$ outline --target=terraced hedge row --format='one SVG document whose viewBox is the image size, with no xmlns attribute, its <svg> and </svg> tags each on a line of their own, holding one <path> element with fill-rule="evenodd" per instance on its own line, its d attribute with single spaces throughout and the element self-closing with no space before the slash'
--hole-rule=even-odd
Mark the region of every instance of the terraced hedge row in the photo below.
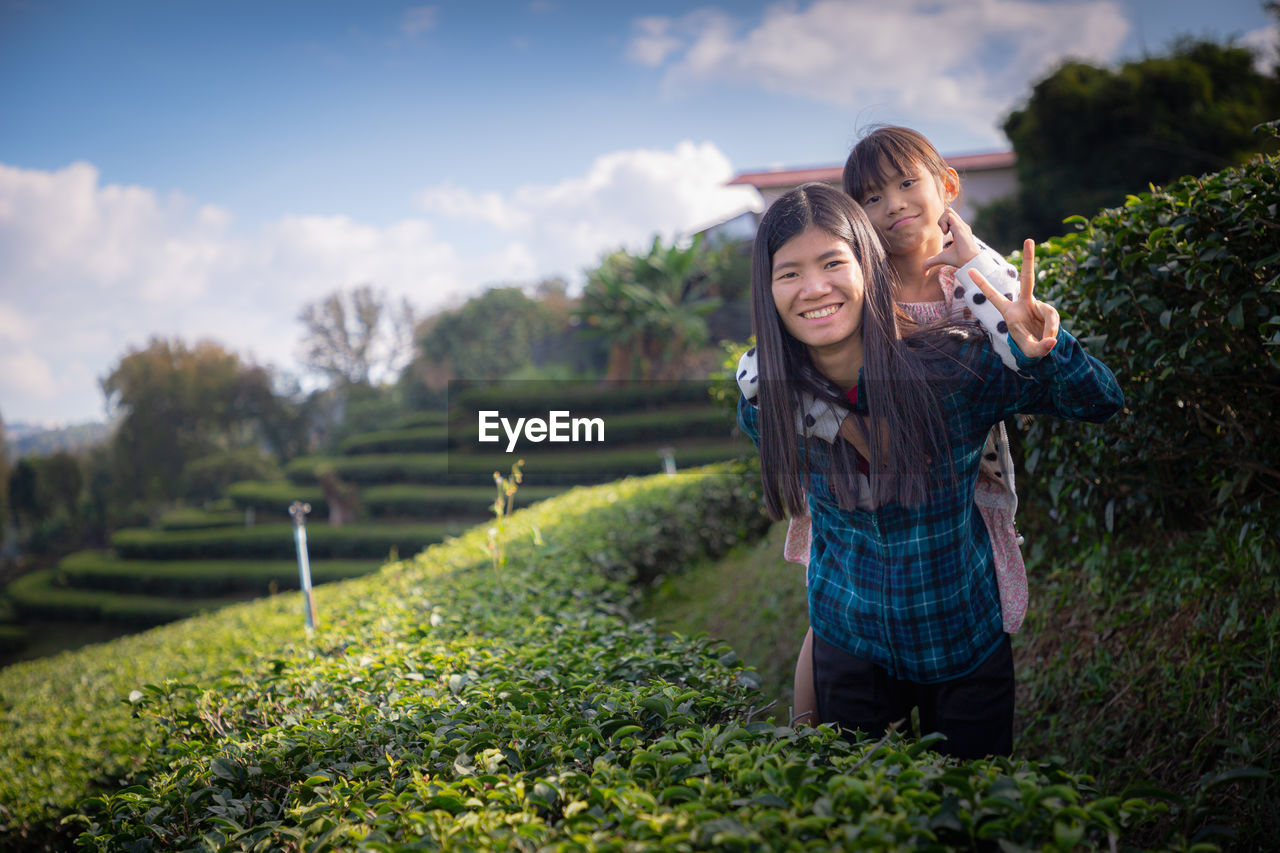
<svg viewBox="0 0 1280 853">
<path fill-rule="evenodd" d="M 351 455 L 369 453 L 406 453 L 443 452 L 449 448 L 449 428 L 445 425 L 433 425 L 391 430 L 384 430 L 351 436 L 340 443 L 339 453 Z"/>
<path fill-rule="evenodd" d="M 707 404 L 710 385 L 708 381 L 650 382 L 611 382 L 585 381 L 569 382 L 537 380 L 533 381 L 504 381 L 489 383 L 452 394 L 450 400 L 453 417 L 459 411 L 499 410 L 505 417 L 545 417 L 550 408 L 567 410 L 579 415 L 623 414 L 648 409 L 652 410 L 665 409 L 674 404 Z"/>
<path fill-rule="evenodd" d="M 765 698 L 731 651 L 702 639 L 663 635 L 628 616 L 633 583 L 722 550 L 765 527 L 750 476 L 725 466 L 575 491 L 504 520 L 495 555 L 483 528 L 363 579 L 317 589 L 321 625 L 312 639 L 301 635 L 297 596 L 279 596 L 74 654 L 0 671 L 0 764 L 0 845 L 64 847 L 77 832 L 82 849 L 528 850 L 942 848 L 1111 848 L 1159 809 L 1143 800 L 1098 796 L 1084 779 L 1054 766 L 1005 761 L 956 764 L 928 751 L 929 741 L 851 742 L 826 729 L 793 730 L 754 720 Z"/>
<path fill-rule="evenodd" d="M 299 585 L 297 559 L 269 561 L 239 560 L 127 560 L 100 551 L 82 551 L 70 555 L 59 562 L 57 572 L 72 586 L 86 590 L 99 590 L 160 595 L 205 597 L 233 593 L 266 594 L 276 590 L 296 589 Z M 372 559 L 331 560 L 310 561 L 309 566 L 313 583 L 324 583 L 356 577 L 373 572 L 383 560 L 376 557 Z"/>
<path fill-rule="evenodd" d="M 384 484 L 368 486 L 360 491 L 360 507 L 371 519 L 431 517 L 471 518 L 478 522 L 489 514 L 496 494 L 493 485 Z M 272 514 L 281 519 L 288 519 L 288 506 L 297 499 L 312 504 L 312 519 L 323 518 L 329 511 L 321 490 L 312 486 L 299 486 L 285 482 L 245 481 L 231 485 L 227 491 L 237 504 L 257 509 L 260 521 Z M 522 507 L 563 492 L 568 486 L 529 486 L 522 487 L 515 497 L 517 506 Z"/>
<path fill-rule="evenodd" d="M 313 518 L 323 517 L 329 510 L 323 491 L 316 485 L 301 485 L 286 481 L 241 481 L 228 485 L 226 495 L 234 504 L 242 509 L 251 508 L 260 513 L 275 514 L 281 519 L 289 519 L 288 509 L 293 502 L 298 501 L 310 504 Z"/>
<path fill-rule="evenodd" d="M 289 523 L 270 523 L 248 527 L 179 531 L 157 531 L 146 529 L 129 529 L 118 531 L 111 536 L 111 545 L 121 558 L 132 560 L 274 559 L 283 560 L 297 557 L 293 525 Z M 307 527 L 308 552 L 312 559 L 357 558 L 385 559 L 391 553 L 414 553 L 451 535 L 463 532 L 459 525 L 447 523 L 419 524 L 387 524 L 353 524 L 336 527 L 316 523 Z"/>
<path fill-rule="evenodd" d="M 44 618 L 108 623 L 139 627 L 148 627 L 174 621 L 204 611 L 217 609 L 247 598 L 246 594 L 203 597 L 171 596 L 85 589 L 67 586 L 57 570 L 38 570 L 22 576 L 10 585 L 7 592 L 28 618 Z"/>
<path fill-rule="evenodd" d="M 455 453 L 423 454 L 368 454 L 334 457 L 309 456 L 293 460 L 286 468 L 286 474 L 294 484 L 308 485 L 316 484 L 319 470 L 331 469 L 340 479 L 363 486 L 387 484 L 446 484 L 475 485 L 478 479 L 485 480 L 495 471 L 506 471 L 517 459 L 535 455 L 523 453 L 529 447 L 521 443 L 518 453 L 497 452 L 490 454 Z M 536 450 L 536 463 L 526 466 L 526 481 L 532 485 L 562 483 L 597 483 L 626 476 L 641 476 L 662 471 L 663 461 L 654 448 L 630 449 L 590 449 L 562 450 L 560 445 L 548 445 L 551 449 Z M 694 439 L 673 442 L 678 467 L 692 467 L 736 458 L 747 446 L 725 441 Z"/>
</svg>

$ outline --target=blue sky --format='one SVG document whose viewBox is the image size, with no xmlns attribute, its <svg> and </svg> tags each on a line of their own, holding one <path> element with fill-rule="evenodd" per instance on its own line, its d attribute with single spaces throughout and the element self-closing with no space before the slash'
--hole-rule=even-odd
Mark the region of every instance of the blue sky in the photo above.
<svg viewBox="0 0 1280 853">
<path fill-rule="evenodd" d="M 433 3 L 163 0 L 99 2 L 0 1 L 0 414 L 8 421 L 76 422 L 99 419 L 106 413 L 98 382 L 129 348 L 142 348 L 152 336 L 212 339 L 256 361 L 295 371 L 302 306 L 366 281 L 430 314 L 498 283 L 530 284 L 557 274 L 575 282 L 608 250 L 643 247 L 656 232 L 668 238 L 759 204 L 752 191 L 723 186 L 737 172 L 839 163 L 863 126 L 876 122 L 904 123 L 925 131 L 946 155 L 1007 148 L 998 124 L 1040 78 L 1068 56 L 1109 64 L 1162 50 L 1181 33 L 1274 46 L 1273 23 L 1255 0 L 981 0 L 965 3 L 930 0 L 799 0 L 795 2 L 615 3 L 532 0 Z"/>
</svg>

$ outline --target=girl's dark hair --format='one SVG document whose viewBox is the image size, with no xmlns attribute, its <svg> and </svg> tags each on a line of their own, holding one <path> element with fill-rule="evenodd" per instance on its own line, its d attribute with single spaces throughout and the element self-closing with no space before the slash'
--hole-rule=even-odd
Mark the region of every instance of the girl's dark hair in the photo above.
<svg viewBox="0 0 1280 853">
<path fill-rule="evenodd" d="M 876 506 L 893 501 L 909 505 L 922 503 L 928 490 L 927 475 L 931 459 L 951 459 L 935 383 L 946 374 L 955 375 L 957 345 L 952 333 L 969 336 L 968 328 L 943 325 L 916 328 L 894 303 L 895 281 L 881 241 L 862 209 L 843 193 L 824 184 L 809 183 L 790 191 L 774 202 L 762 217 L 753 247 L 752 276 L 752 319 L 759 367 L 760 449 L 766 507 L 773 518 L 801 511 L 810 465 L 825 468 L 839 506 L 850 509 L 857 505 L 857 460 L 851 444 L 839 437 L 832 446 L 817 438 L 798 448 L 797 423 L 804 393 L 849 409 L 843 391 L 816 371 L 805 346 L 785 330 L 772 296 L 772 265 L 777 249 L 809 228 L 819 228 L 849 245 L 862 273 L 864 292 L 861 329 L 865 357 L 859 394 L 865 396 L 871 417 L 856 419 L 870 451 L 872 499 Z"/>
<path fill-rule="evenodd" d="M 948 164 L 925 136 L 912 129 L 896 126 L 878 126 L 861 138 L 848 157 L 843 171 L 842 180 L 844 192 L 860 204 L 870 191 L 883 186 L 892 172 L 906 173 L 914 167 L 922 166 L 942 183 L 948 176 Z"/>
</svg>

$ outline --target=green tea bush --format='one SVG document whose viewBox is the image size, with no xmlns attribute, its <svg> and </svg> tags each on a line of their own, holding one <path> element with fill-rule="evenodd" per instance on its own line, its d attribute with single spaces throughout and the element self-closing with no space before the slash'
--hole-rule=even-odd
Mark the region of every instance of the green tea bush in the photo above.
<svg viewBox="0 0 1280 853">
<path fill-rule="evenodd" d="M 449 433 L 448 427 L 442 424 L 405 429 L 387 430 L 359 434 L 344 439 L 339 446 L 339 452 L 348 455 L 371 453 L 433 453 L 447 450 Z"/>
<path fill-rule="evenodd" d="M 537 381 L 504 381 L 465 389 L 451 396 L 452 411 L 499 410 L 504 417 L 545 417 L 553 401 L 555 409 L 566 409 L 577 415 L 596 417 L 604 414 L 666 409 L 674 404 L 705 403 L 708 398 L 708 383 L 704 381 L 667 382 L 651 381 L 590 383 L 586 382 Z"/>
<path fill-rule="evenodd" d="M 236 510 L 225 510 L 211 511 L 203 509 L 186 507 L 169 511 L 160 518 L 159 527 L 164 530 L 200 529 L 240 525 L 244 524 L 244 513 Z"/>
<path fill-rule="evenodd" d="M 1025 439 L 1027 471 L 1058 507 L 1084 512 L 1111 527 L 1119 523 L 1177 527 L 1203 524 L 1239 507 L 1260 506 L 1273 521 L 1280 491 L 1280 442 L 1274 419 L 1280 404 L 1280 157 L 1265 156 L 1244 166 L 1201 177 L 1189 177 L 1129 199 L 1123 207 L 1103 211 L 1088 222 L 1076 217 L 1077 232 L 1052 241 L 1038 251 L 1044 298 L 1057 306 L 1071 329 L 1115 371 L 1127 399 L 1124 412 L 1100 427 L 1050 419 L 1036 419 Z"/>
<path fill-rule="evenodd" d="M 111 623 L 139 627 L 147 627 L 167 623 L 207 610 L 217 609 L 245 597 L 228 595 L 207 598 L 199 597 L 172 597 L 77 588 L 67 585 L 65 577 L 55 570 L 38 570 L 24 575 L 9 585 L 8 593 L 24 618 Z"/>
<path fill-rule="evenodd" d="M 411 429 L 422 427 L 441 426 L 447 424 L 448 413 L 443 409 L 414 412 L 398 417 L 391 421 L 387 428 L 394 430 Z"/>
<path fill-rule="evenodd" d="M 287 559 L 296 556 L 293 525 L 289 523 L 270 523 L 249 527 L 178 531 L 160 531 L 133 528 L 117 531 L 111 536 L 111 545 L 121 558 L 136 560 L 230 559 Z M 462 532 L 458 524 L 443 523 L 349 524 L 336 528 L 322 523 L 307 525 L 308 553 L 315 558 L 384 558 L 392 552 L 413 553 L 442 540 L 445 536 Z"/>
<path fill-rule="evenodd" d="M 281 519 L 289 519 L 288 508 L 296 501 L 309 503 L 314 515 L 328 514 L 328 505 L 322 490 L 316 486 L 304 486 L 286 481 L 243 481 L 229 484 L 225 494 L 241 509 L 252 509 L 261 513 L 277 514 Z"/>
<path fill-rule="evenodd" d="M 361 503 L 371 518 L 449 517 L 454 518 L 470 517 L 478 521 L 490 514 L 495 498 L 495 490 L 493 485 L 477 486 L 469 485 L 443 486 L 402 484 L 395 485 L 370 486 L 361 491 Z M 520 488 L 515 497 L 515 505 L 521 508 L 564 492 L 566 486 L 547 486 L 527 485 Z"/>
<path fill-rule="evenodd" d="M 294 460 L 287 467 L 288 476 L 295 483 L 309 485 L 316 482 L 317 471 L 327 465 L 342 480 L 364 486 L 402 483 L 476 485 L 489 481 L 494 470 L 506 470 L 532 446 L 522 441 L 515 453 L 496 452 L 488 454 L 461 452 L 430 454 L 366 454 L 342 457 L 305 457 Z M 575 450 L 551 449 L 537 451 L 537 465 L 530 468 L 527 482 L 537 485 L 560 483 L 596 483 L 627 476 L 641 476 L 662 471 L 662 463 L 655 446 L 645 448 L 601 449 L 580 448 Z M 742 452 L 745 441 L 695 439 L 666 442 L 675 448 L 679 467 L 692 467 L 736 458 Z M 549 448 L 560 448 L 564 445 L 548 445 Z"/>
<path fill-rule="evenodd" d="M 299 585 L 297 560 L 190 560 L 174 561 L 152 560 L 125 560 L 100 551 L 82 551 L 70 555 L 59 562 L 57 572 L 69 586 L 84 590 L 102 590 L 152 595 L 208 597 L 234 593 L 266 594 L 278 589 L 296 589 Z M 381 565 L 381 558 L 358 560 L 318 560 L 308 562 L 313 583 L 324 583 L 369 574 Z"/>
<path fill-rule="evenodd" d="M 361 485 L 402 482 L 423 483 L 440 482 L 447 479 L 449 456 L 445 453 L 411 453 L 369 454 L 330 457 L 318 456 L 301 457 L 293 460 L 286 466 L 286 475 L 296 485 L 312 485 L 318 482 L 319 472 L 327 468 L 344 481 Z"/>
<path fill-rule="evenodd" d="M 628 412 L 602 415 L 604 441 L 598 446 L 604 448 L 619 448 L 627 445 L 646 444 L 655 446 L 693 438 L 716 439 L 729 439 L 735 427 L 735 419 L 721 409 L 713 406 L 707 398 L 700 404 L 683 403 L 671 405 L 656 411 Z M 462 447 L 473 449 L 478 448 L 478 422 L 456 424 L 451 428 L 450 442 L 455 448 Z M 537 455 L 556 451 L 563 446 L 555 444 L 532 444 L 521 441 L 520 452 L 526 455 Z M 544 409 L 539 416 L 546 418 L 545 402 Z M 501 410 L 504 417 L 509 417 L 505 410 Z"/>
<path fill-rule="evenodd" d="M 557 451 L 544 451 L 530 457 L 537 460 L 525 471 L 525 482 L 534 485 L 596 483 L 627 476 L 643 476 L 663 470 L 663 462 L 656 446 L 651 448 Z M 674 450 L 677 468 L 693 467 L 736 459 L 750 447 L 750 441 L 744 438 L 739 441 L 676 440 L 665 444 Z M 472 482 L 497 470 L 508 468 L 514 460 L 524 454 L 471 454 L 457 453 L 450 458 L 450 475 L 455 478 L 468 478 Z"/>
<path fill-rule="evenodd" d="M 81 849 L 337 850 L 364 849 L 535 850 L 953 848 L 1115 849 L 1130 830 L 1160 810 L 1141 798 L 1099 797 L 1087 779 L 1050 765 L 1003 760 L 958 764 L 929 752 L 930 740 L 846 741 L 830 729 L 793 730 L 754 720 L 764 700 L 735 654 L 702 638 L 660 634 L 628 615 L 635 582 L 724 549 L 766 527 L 752 477 L 727 466 L 574 491 L 478 529 L 371 577 L 317 589 L 321 625 L 310 640 L 283 624 L 285 596 L 213 614 L 101 649 L 0 671 L 0 760 L 13 769 L 0 777 L 1 843 L 57 847 L 78 831 Z M 59 683 L 80 684 L 70 701 L 53 701 Z M 491 559 L 495 534 L 503 543 L 504 560 Z M 203 654 L 189 651 L 203 637 Z"/>
</svg>

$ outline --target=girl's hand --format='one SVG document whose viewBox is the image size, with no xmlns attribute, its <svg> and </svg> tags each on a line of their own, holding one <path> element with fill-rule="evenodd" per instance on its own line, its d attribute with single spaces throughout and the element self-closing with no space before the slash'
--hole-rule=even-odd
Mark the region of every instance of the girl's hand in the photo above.
<svg viewBox="0 0 1280 853">
<path fill-rule="evenodd" d="M 1024 241 L 1020 282 L 1020 297 L 1015 301 L 1010 301 L 992 287 L 977 270 L 970 270 L 970 277 L 986 297 L 997 308 L 1007 324 L 1009 334 L 1024 355 L 1034 358 L 1046 356 L 1055 346 L 1059 328 L 1059 315 L 1054 306 L 1034 299 L 1034 242 L 1029 239 Z"/>
<path fill-rule="evenodd" d="M 947 264 L 958 268 L 969 262 L 978 254 L 980 249 L 970 227 L 951 207 L 947 207 L 940 218 L 938 223 L 945 237 L 950 236 L 951 242 L 938 254 L 927 259 L 924 263 L 924 271 L 940 264 Z"/>
</svg>

